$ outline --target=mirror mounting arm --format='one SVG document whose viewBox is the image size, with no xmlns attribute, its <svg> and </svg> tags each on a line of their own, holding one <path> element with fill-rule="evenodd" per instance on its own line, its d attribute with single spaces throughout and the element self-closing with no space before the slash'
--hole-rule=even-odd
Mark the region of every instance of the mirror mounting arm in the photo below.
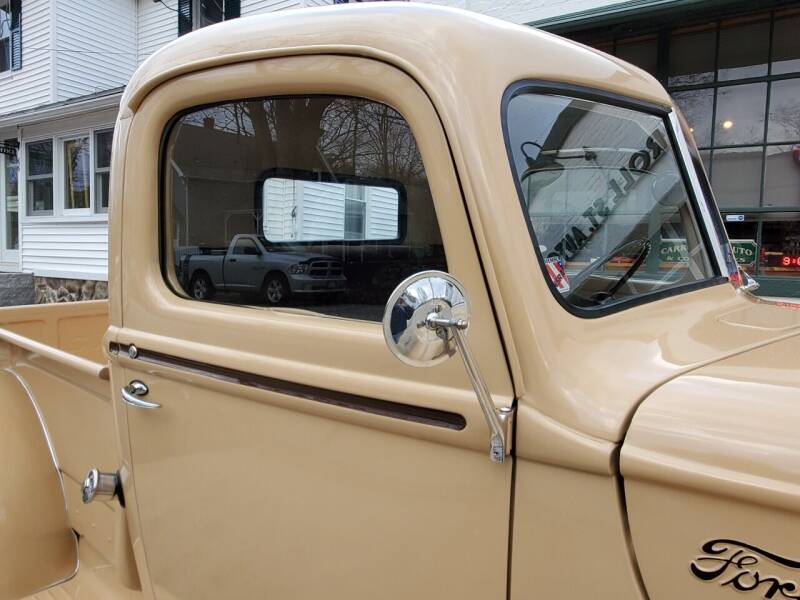
<svg viewBox="0 0 800 600">
<path fill-rule="evenodd" d="M 466 338 L 467 321 L 463 319 L 446 319 L 438 317 L 436 312 L 430 312 L 425 321 L 427 326 L 436 329 L 450 329 L 470 380 L 478 399 L 491 433 L 490 440 L 490 458 L 493 463 L 504 463 L 506 450 L 506 428 L 512 414 L 512 409 L 497 409 L 492 400 L 486 383 L 477 365 Z"/>
</svg>

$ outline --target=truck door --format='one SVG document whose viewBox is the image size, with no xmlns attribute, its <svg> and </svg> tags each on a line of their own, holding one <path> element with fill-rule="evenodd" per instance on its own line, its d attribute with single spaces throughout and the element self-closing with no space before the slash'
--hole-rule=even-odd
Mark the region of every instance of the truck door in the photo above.
<svg viewBox="0 0 800 600">
<path fill-rule="evenodd" d="M 264 278 L 267 273 L 263 266 L 261 251 L 255 241 L 248 237 L 239 237 L 229 250 L 224 259 L 223 274 L 226 289 L 247 292 L 253 292 L 261 289 Z"/>
<path fill-rule="evenodd" d="M 488 429 L 462 363 L 453 359 L 423 370 L 400 363 L 385 346 L 380 321 L 391 290 L 409 275 L 429 269 L 448 270 L 464 284 L 473 304 L 469 338 L 496 406 L 509 406 L 513 399 L 511 383 L 445 136 L 429 99 L 411 78 L 384 63 L 353 57 L 302 56 L 222 66 L 174 78 L 150 92 L 133 114 L 126 158 L 122 207 L 124 267 L 121 301 L 124 324 L 113 345 L 115 382 L 142 382 L 116 397 L 132 480 L 125 489 L 134 536 L 140 539 L 146 580 L 157 599 L 284 598 L 408 599 L 437 597 L 481 600 L 506 598 L 512 460 L 495 465 L 488 458 Z M 226 234 L 260 234 L 299 260 L 287 269 L 314 290 L 314 274 L 301 265 L 309 255 L 345 271 L 346 289 L 334 296 L 309 294 L 278 309 L 248 306 L 218 296 L 213 303 L 191 299 L 175 274 L 173 250 L 227 244 Z M 235 231 L 225 232 L 226 215 L 252 211 L 255 217 Z M 303 239 L 291 237 L 302 219 Z"/>
</svg>

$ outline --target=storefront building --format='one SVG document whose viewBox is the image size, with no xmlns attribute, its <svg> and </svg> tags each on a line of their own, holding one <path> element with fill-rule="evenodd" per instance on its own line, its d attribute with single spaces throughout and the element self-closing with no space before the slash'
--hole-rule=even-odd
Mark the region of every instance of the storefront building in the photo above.
<svg viewBox="0 0 800 600">
<path fill-rule="evenodd" d="M 532 24 L 613 54 L 650 72 L 665 85 L 682 110 L 693 131 L 739 263 L 762 284 L 758 294 L 800 298 L 800 2 L 641 2 L 619 3 L 579 13 L 555 17 Z"/>
</svg>

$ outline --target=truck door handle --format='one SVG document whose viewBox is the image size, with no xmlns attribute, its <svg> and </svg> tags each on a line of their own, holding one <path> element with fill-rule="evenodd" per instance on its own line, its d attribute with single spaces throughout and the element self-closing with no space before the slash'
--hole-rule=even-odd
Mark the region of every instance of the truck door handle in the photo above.
<svg viewBox="0 0 800 600">
<path fill-rule="evenodd" d="M 142 382 L 138 380 L 133 380 L 126 386 L 122 388 L 122 396 L 124 401 L 129 405 L 139 408 L 151 410 L 160 408 L 161 404 L 146 401 L 141 399 L 141 397 L 147 395 L 149 391 L 148 387 Z"/>
<path fill-rule="evenodd" d="M 229 262 L 237 262 L 237 259 L 235 258 L 231 258 L 227 260 L 229 260 Z"/>
</svg>

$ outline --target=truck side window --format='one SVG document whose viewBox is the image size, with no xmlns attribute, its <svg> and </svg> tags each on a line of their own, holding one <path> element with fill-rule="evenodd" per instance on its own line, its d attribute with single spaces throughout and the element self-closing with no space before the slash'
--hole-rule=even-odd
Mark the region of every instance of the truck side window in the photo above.
<svg viewBox="0 0 800 600">
<path fill-rule="evenodd" d="M 400 281 L 417 272 L 432 269 L 447 270 L 445 254 L 426 174 L 413 134 L 404 118 L 389 106 L 360 98 L 328 96 L 254 98 L 198 108 L 177 115 L 168 129 L 162 152 L 163 268 L 175 292 L 197 300 L 236 304 L 289 307 L 340 317 L 379 321 L 390 293 Z"/>
<path fill-rule="evenodd" d="M 643 300 L 714 281 L 715 272 L 699 220 L 687 190 L 663 117 L 616 106 L 572 97 L 523 91 L 511 97 L 506 107 L 507 138 L 522 205 L 553 292 L 566 307 L 583 316 L 601 313 L 631 300 Z"/>
</svg>

